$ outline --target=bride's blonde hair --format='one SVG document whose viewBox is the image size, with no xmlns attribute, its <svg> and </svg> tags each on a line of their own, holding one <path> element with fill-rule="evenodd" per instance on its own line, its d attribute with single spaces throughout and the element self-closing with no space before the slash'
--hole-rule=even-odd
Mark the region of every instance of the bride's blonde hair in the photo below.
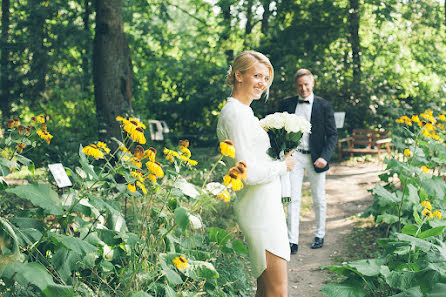
<svg viewBox="0 0 446 297">
<path fill-rule="evenodd" d="M 227 75 L 226 81 L 228 85 L 234 88 L 235 84 L 235 74 L 238 70 L 241 74 L 245 72 L 255 65 L 257 63 L 262 63 L 268 68 L 269 72 L 269 78 L 268 85 L 266 93 L 266 97 L 268 98 L 269 92 L 269 88 L 272 83 L 274 75 L 274 70 L 272 65 L 268 58 L 263 54 L 259 52 L 251 50 L 248 50 L 238 54 L 233 63 L 229 68 Z"/>
</svg>

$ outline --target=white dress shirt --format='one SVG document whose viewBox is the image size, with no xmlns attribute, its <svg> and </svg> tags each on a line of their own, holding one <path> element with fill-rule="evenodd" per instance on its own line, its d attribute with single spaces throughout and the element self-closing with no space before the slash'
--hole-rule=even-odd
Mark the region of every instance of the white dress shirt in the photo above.
<svg viewBox="0 0 446 297">
<path fill-rule="evenodd" d="M 302 103 L 298 103 L 296 106 L 295 114 L 303 117 L 310 122 L 311 122 L 311 114 L 314 98 L 314 93 L 310 93 L 312 94 L 306 98 L 302 99 L 299 95 L 299 99 L 303 100 L 307 100 L 311 103 L 310 104 Z M 310 134 L 308 133 L 304 133 L 301 139 L 301 141 L 298 147 L 299 148 L 305 150 L 310 150 Z"/>
</svg>

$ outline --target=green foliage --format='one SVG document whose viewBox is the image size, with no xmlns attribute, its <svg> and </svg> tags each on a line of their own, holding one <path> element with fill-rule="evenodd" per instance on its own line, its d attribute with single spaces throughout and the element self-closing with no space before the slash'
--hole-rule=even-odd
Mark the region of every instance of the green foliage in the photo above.
<svg viewBox="0 0 446 297">
<path fill-rule="evenodd" d="M 0 219 L 0 291 L 1 295 L 42 296 L 137 296 L 191 296 L 199 292 L 212 295 L 226 296 L 247 295 L 251 284 L 245 264 L 232 268 L 231 275 L 224 271 L 220 280 L 220 269 L 227 269 L 226 261 L 244 263 L 243 255 L 247 253 L 246 246 L 227 230 L 205 226 L 199 211 L 204 208 L 214 209 L 213 204 L 217 204 L 215 194 L 205 189 L 206 181 L 201 188 L 189 182 L 182 174 L 183 168 L 188 167 L 187 173 L 196 170 L 187 145 L 178 147 L 178 151 L 164 151 L 165 159 L 155 164 L 156 154 L 155 150 L 145 150 L 132 140 L 135 136 L 129 125 L 144 125 L 122 119 L 123 129 L 129 133 L 122 141 L 114 139 L 120 148 L 112 153 L 104 142 L 79 147 L 79 165 L 73 169 L 66 169 L 74 183 L 73 187 L 65 189 L 63 193 L 50 184 L 39 181 L 12 187 L 6 183 L 1 195 L 2 204 L 8 207 Z M 5 172 L 9 173 L 11 167 L 18 168 L 18 160 L 27 164 L 32 161 L 23 158 L 15 147 L 17 140 L 25 142 L 14 126 L 8 130 L 10 140 L 4 143 L 3 151 Z M 21 202 L 16 207 L 3 201 L 11 199 Z M 33 135 L 26 137 L 30 143 Z M 211 176 L 215 165 L 206 180 Z"/>
<path fill-rule="evenodd" d="M 445 135 L 445 117 L 434 117 L 432 111 L 427 110 L 419 116 L 402 117 L 396 121 L 404 128 L 396 129 L 394 143 L 397 150 L 394 157 L 386 160 L 387 166 L 386 173 L 380 175 L 381 183 L 376 184 L 373 190 L 374 202 L 362 216 L 374 215 L 376 222 L 388 225 L 393 231 L 389 238 L 378 239 L 377 242 L 383 250 L 382 255 L 374 259 L 351 261 L 341 266 L 328 266 L 327 268 L 343 276 L 343 280 L 339 283 L 328 284 L 320 290 L 327 296 L 338 296 L 342 293 L 351 296 L 435 296 L 446 283 L 446 264 L 445 235 L 446 222 L 443 217 L 446 207 L 446 184 L 443 171 L 446 154 L 444 143 Z M 430 121 L 421 123 L 421 117 Z M 429 168 L 435 168 L 432 172 Z"/>
</svg>

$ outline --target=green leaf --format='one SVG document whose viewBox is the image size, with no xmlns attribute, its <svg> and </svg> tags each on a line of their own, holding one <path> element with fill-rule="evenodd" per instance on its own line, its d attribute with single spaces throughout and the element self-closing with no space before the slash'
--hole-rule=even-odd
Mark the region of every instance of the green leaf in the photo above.
<svg viewBox="0 0 446 297">
<path fill-rule="evenodd" d="M 398 222 L 399 220 L 398 216 L 397 216 L 390 214 L 385 213 L 385 214 L 378 215 L 376 219 L 376 222 L 379 223 L 383 222 L 388 224 L 392 224 Z"/>
<path fill-rule="evenodd" d="M 350 262 L 349 261 L 347 265 L 354 268 L 360 273 L 363 275 L 368 276 L 376 276 L 380 273 L 380 269 L 383 264 L 385 264 L 386 260 L 382 258 L 378 258 L 376 259 L 366 259 Z"/>
<path fill-rule="evenodd" d="M 421 225 L 423 223 L 421 218 L 420 217 L 416 206 L 414 206 L 413 209 L 413 214 L 415 221 L 417 225 Z"/>
<path fill-rule="evenodd" d="M 405 290 L 398 294 L 390 296 L 392 297 L 424 297 L 424 295 L 421 290 L 419 286 L 415 287 L 413 287 L 409 289 Z"/>
<path fill-rule="evenodd" d="M 49 237 L 52 241 L 68 250 L 71 250 L 79 254 L 84 255 L 91 253 L 95 253 L 98 249 L 96 247 L 81 239 L 56 233 L 50 232 Z"/>
<path fill-rule="evenodd" d="M 373 193 L 378 196 L 379 196 L 379 201 L 380 205 L 384 206 L 390 204 L 394 204 L 400 202 L 400 198 L 399 200 L 395 193 L 391 192 L 390 192 L 386 189 L 380 184 L 378 184 L 380 183 L 376 184 L 373 190 Z"/>
<path fill-rule="evenodd" d="M 418 237 L 422 239 L 434 236 L 437 236 L 443 233 L 443 231 L 446 226 L 441 226 L 433 228 L 432 228 L 425 231 L 420 234 L 419 235 Z"/>
<path fill-rule="evenodd" d="M 190 224 L 189 217 L 189 212 L 185 209 L 181 207 L 178 208 L 174 210 L 176 211 L 174 212 L 175 216 L 175 220 L 176 222 L 181 228 L 186 229 L 189 225 Z"/>
<path fill-rule="evenodd" d="M 232 247 L 235 252 L 242 255 L 244 254 L 248 254 L 248 249 L 242 241 L 238 240 L 234 240 L 233 242 L 232 240 Z"/>
<path fill-rule="evenodd" d="M 178 273 L 173 270 L 169 268 L 170 269 L 163 269 L 164 274 L 166 278 L 169 283 L 170 284 L 175 286 L 183 283 L 183 281 L 181 277 Z"/>
<path fill-rule="evenodd" d="M 33 162 L 29 159 L 19 154 L 18 154 L 14 157 L 18 160 L 17 161 L 26 166 L 30 166 L 28 165 L 33 164 Z"/>
<path fill-rule="evenodd" d="M 38 206 L 45 210 L 47 213 L 57 215 L 62 215 L 64 212 L 59 199 L 58 195 L 55 191 L 51 189 L 49 185 L 45 184 L 29 184 L 27 185 L 23 185 L 12 188 L 7 189 L 6 192 L 14 194 L 24 199 L 28 200 L 36 206 Z"/>
<path fill-rule="evenodd" d="M 76 253 L 68 250 L 62 247 L 57 250 L 51 259 L 51 262 L 63 281 L 67 282 L 71 279 L 72 275 L 71 271 L 73 271 L 79 266 L 76 264 L 82 260 L 81 254 Z"/>
<path fill-rule="evenodd" d="M 414 272 L 406 271 L 391 271 L 391 272 L 384 276 L 384 277 L 386 281 L 390 286 L 390 287 L 395 288 L 401 290 L 406 290 L 412 287 L 415 282 L 416 276 Z"/>
<path fill-rule="evenodd" d="M 342 282 L 344 283 L 334 284 L 328 284 L 323 286 L 320 290 L 322 292 L 327 296 L 330 297 L 362 297 L 366 295 L 367 291 L 363 289 L 361 285 L 359 285 L 356 283 L 352 283 Z"/>
<path fill-rule="evenodd" d="M 408 224 L 410 225 L 406 225 L 401 229 L 402 233 L 413 236 L 415 236 L 415 235 L 418 230 L 418 226 L 417 226 L 413 224 Z"/>
<path fill-rule="evenodd" d="M 430 293 L 427 293 L 426 297 L 443 297 L 445 296 L 446 288 L 446 284 L 444 283 L 438 283 L 434 285 Z"/>
<path fill-rule="evenodd" d="M 166 285 L 164 286 L 165 296 L 168 297 L 175 297 L 177 296 L 176 293 L 170 286 Z"/>
<path fill-rule="evenodd" d="M 190 260 L 192 261 L 189 261 L 190 268 L 186 272 L 185 270 L 185 275 L 198 280 L 201 278 L 203 278 L 209 281 L 217 279 L 219 275 L 215 268 L 211 263 L 203 261 L 196 261 Z"/>
<path fill-rule="evenodd" d="M 420 203 L 420 199 L 418 195 L 418 190 L 414 185 L 410 184 L 408 186 L 408 192 L 409 192 L 407 196 L 406 197 L 407 201 L 412 204 L 417 205 Z"/>
<path fill-rule="evenodd" d="M 427 179 L 422 181 L 422 186 L 428 195 L 429 195 L 433 197 L 445 197 L 446 193 L 446 184 L 444 181 L 442 177 L 436 176 L 432 176 L 432 178 L 431 179 Z"/>
<path fill-rule="evenodd" d="M 396 233 L 396 237 L 400 240 L 408 241 L 409 242 L 417 248 L 418 248 L 426 252 L 430 250 L 430 249 L 435 246 L 431 243 L 422 239 L 416 238 L 409 235 L 404 234 L 400 233 Z"/>
<path fill-rule="evenodd" d="M 66 286 L 56 285 L 51 277 L 43 266 L 35 262 L 30 263 L 16 263 L 16 268 L 15 266 L 16 274 L 15 279 L 20 283 L 25 286 L 26 286 L 30 283 L 34 285 L 39 288 L 46 297 L 68 297 L 74 295 L 74 291 L 72 287 Z"/>
<path fill-rule="evenodd" d="M 143 291 L 137 291 L 139 292 L 135 292 L 131 293 L 130 297 L 153 297 L 153 296 Z"/>
<path fill-rule="evenodd" d="M 209 240 L 212 242 L 216 242 L 218 245 L 223 246 L 225 245 L 228 240 L 232 238 L 232 236 L 223 229 L 216 227 L 212 227 L 210 228 L 209 229 Z"/>
</svg>

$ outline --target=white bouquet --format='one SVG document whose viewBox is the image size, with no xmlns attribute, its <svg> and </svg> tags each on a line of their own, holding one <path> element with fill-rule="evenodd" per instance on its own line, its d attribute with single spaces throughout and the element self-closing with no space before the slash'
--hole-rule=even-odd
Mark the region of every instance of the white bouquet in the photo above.
<svg viewBox="0 0 446 297">
<path fill-rule="evenodd" d="M 304 117 L 294 114 L 290 114 L 286 112 L 276 112 L 265 117 L 264 119 L 260 120 L 260 125 L 269 135 L 271 146 L 267 152 L 273 159 L 281 159 L 281 153 L 286 153 L 299 145 L 303 133 L 310 133 L 311 129 L 311 125 Z"/>
</svg>

